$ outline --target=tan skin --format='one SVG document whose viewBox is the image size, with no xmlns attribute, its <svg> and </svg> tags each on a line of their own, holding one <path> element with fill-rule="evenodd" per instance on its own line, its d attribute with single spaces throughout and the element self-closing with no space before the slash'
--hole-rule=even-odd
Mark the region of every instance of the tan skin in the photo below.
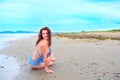
<svg viewBox="0 0 120 80">
<path fill-rule="evenodd" d="M 49 49 L 48 42 L 48 31 L 46 30 L 42 30 L 42 35 L 43 39 L 39 42 L 37 46 L 36 46 L 39 52 L 40 53 L 42 53 L 43 57 L 43 61 L 45 61 L 37 66 L 32 66 L 31 64 L 32 69 L 44 68 L 47 73 L 54 73 L 54 71 L 50 69 L 49 68 L 50 64 L 51 66 L 55 60 L 55 56 L 54 58 L 52 51 L 51 54 L 48 58 L 47 55 Z M 39 56 L 36 50 L 35 50 L 32 57 L 33 60 L 37 59 Z M 40 54 L 40 55 L 41 55 L 42 54 Z"/>
</svg>

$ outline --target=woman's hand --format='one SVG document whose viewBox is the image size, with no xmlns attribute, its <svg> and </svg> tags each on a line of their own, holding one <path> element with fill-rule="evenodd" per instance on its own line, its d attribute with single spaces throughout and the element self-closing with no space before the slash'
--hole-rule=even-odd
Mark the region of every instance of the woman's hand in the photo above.
<svg viewBox="0 0 120 80">
<path fill-rule="evenodd" d="M 54 73 L 54 71 L 50 69 L 45 71 L 48 73 Z"/>
</svg>

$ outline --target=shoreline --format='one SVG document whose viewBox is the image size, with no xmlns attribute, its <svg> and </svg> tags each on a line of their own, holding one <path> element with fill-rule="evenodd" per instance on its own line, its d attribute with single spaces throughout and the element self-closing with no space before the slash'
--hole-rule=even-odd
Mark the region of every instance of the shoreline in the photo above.
<svg viewBox="0 0 120 80">
<path fill-rule="evenodd" d="M 112 29 L 114 30 L 99 31 L 90 31 L 76 32 L 70 32 L 60 33 L 62 32 L 58 33 L 53 33 L 52 36 L 67 37 L 73 39 L 91 39 L 106 40 L 108 39 L 113 40 L 120 40 L 120 30 L 118 29 Z M 1 35 L 0 33 L 0 37 L 3 38 L 0 43 L 1 46 L 0 49 L 2 49 L 8 46 L 9 46 L 9 41 L 12 41 L 20 39 L 28 38 L 32 36 L 37 36 L 37 33 L 16 33 L 12 34 L 14 33 L 10 34 L 12 33 L 7 34 L 9 33 L 5 34 L 7 33 L 2 33 Z"/>
<path fill-rule="evenodd" d="M 23 33 L 21 34 L 22 33 L 16 34 L 7 34 L 9 33 L 5 34 L 7 33 L 4 33 L 0 34 L 1 41 L 0 42 L 0 46 L 1 44 L 0 49 L 6 48 L 5 47 L 9 46 L 9 42 L 11 41 L 15 41 L 20 39 L 24 39 L 28 38 L 32 36 L 33 36 L 37 35 L 32 33 L 30 34 Z"/>
</svg>

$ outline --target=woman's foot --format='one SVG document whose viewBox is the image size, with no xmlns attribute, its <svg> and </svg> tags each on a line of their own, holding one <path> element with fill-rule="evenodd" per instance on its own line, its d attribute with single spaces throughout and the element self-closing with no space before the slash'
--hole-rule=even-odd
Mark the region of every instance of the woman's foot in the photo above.
<svg viewBox="0 0 120 80">
<path fill-rule="evenodd" d="M 50 73 L 54 73 L 54 71 L 52 70 L 48 70 L 45 72 Z"/>
<path fill-rule="evenodd" d="M 31 67 L 32 70 L 36 70 L 38 68 Z"/>
</svg>

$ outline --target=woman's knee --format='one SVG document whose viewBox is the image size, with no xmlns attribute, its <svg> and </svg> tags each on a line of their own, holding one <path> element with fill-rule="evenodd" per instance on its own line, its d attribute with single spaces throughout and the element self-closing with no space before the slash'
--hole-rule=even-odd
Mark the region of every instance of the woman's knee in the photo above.
<svg viewBox="0 0 120 80">
<path fill-rule="evenodd" d="M 53 65 L 53 61 L 50 61 L 48 65 L 49 66 Z"/>
<path fill-rule="evenodd" d="M 55 57 L 53 57 L 52 59 L 53 63 L 55 61 Z"/>
</svg>

